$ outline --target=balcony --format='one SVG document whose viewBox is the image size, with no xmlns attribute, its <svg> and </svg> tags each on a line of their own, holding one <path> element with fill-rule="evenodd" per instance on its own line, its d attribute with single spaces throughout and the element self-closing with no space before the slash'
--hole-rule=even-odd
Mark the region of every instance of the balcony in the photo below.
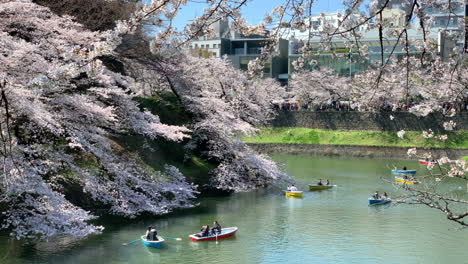
<svg viewBox="0 0 468 264">
<path fill-rule="evenodd" d="M 246 48 L 235 48 L 234 50 L 234 54 L 232 55 L 260 55 L 261 53 L 261 47 L 255 47 L 251 48 L 247 48 L 247 53 L 245 53 Z"/>
</svg>

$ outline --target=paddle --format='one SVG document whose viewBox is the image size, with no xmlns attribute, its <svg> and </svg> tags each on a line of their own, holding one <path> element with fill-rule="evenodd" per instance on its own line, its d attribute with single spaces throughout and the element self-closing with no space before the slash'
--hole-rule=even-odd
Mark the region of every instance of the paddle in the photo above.
<svg viewBox="0 0 468 264">
<path fill-rule="evenodd" d="M 175 240 L 180 241 L 183 239 L 181 238 L 175 238 L 163 236 L 158 236 L 166 239 L 171 239 Z"/>
<path fill-rule="evenodd" d="M 123 245 L 129 245 L 133 243 L 141 240 L 141 238 L 137 239 L 133 241 L 127 243 L 123 243 Z"/>
<path fill-rule="evenodd" d="M 219 233 L 215 232 L 216 240 L 216 244 L 220 243 L 218 241 L 218 234 Z"/>
</svg>

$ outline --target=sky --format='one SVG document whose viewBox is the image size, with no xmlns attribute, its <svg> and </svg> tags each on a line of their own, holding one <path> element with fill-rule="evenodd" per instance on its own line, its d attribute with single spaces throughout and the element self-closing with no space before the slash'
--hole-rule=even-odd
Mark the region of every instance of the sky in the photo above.
<svg viewBox="0 0 468 264">
<path fill-rule="evenodd" d="M 249 24 L 257 24 L 261 22 L 265 14 L 283 2 L 283 0 L 249 0 L 246 5 L 242 9 L 242 13 Z M 202 14 L 202 11 L 205 6 L 204 4 L 190 2 L 187 6 L 182 7 L 174 24 L 178 29 L 182 29 L 188 21 Z M 344 0 L 319 0 L 313 4 L 313 13 L 319 14 L 321 12 L 330 12 L 335 11 L 339 9 L 344 9 L 342 2 Z"/>
</svg>

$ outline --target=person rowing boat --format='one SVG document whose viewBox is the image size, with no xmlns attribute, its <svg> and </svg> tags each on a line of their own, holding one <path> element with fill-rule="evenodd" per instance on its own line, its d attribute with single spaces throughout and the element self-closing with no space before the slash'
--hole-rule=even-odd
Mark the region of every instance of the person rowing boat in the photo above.
<svg viewBox="0 0 468 264">
<path fill-rule="evenodd" d="M 157 236 L 157 232 L 156 229 L 155 229 L 151 226 L 149 226 L 145 235 L 146 240 L 151 241 L 157 241 L 159 240 Z"/>
<path fill-rule="evenodd" d="M 213 226 L 211 229 L 211 233 L 214 235 L 215 234 L 220 234 L 221 232 L 221 227 L 219 223 L 217 222 L 219 221 L 214 221 Z"/>
</svg>

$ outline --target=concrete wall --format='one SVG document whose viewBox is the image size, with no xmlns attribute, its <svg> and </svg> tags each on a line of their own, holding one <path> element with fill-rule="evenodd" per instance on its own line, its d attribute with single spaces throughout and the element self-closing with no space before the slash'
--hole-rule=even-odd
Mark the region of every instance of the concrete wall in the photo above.
<svg viewBox="0 0 468 264">
<path fill-rule="evenodd" d="M 468 112 L 460 113 L 453 117 L 445 117 L 440 114 L 432 114 L 425 117 L 419 117 L 407 112 L 348 112 L 344 111 L 338 112 L 323 112 L 301 111 L 280 111 L 277 117 L 269 123 L 274 127 L 300 127 L 318 129 L 360 130 L 379 131 L 388 131 L 413 130 L 417 131 L 431 129 L 434 131 L 443 131 L 442 125 L 444 121 L 452 120 L 457 123 L 456 129 L 461 129 L 468 130 Z M 395 116 L 394 120 L 390 120 L 390 115 Z"/>
<path fill-rule="evenodd" d="M 386 147 L 364 146 L 338 145 L 299 144 L 288 144 L 266 143 L 249 143 L 248 145 L 258 152 L 272 154 L 270 153 L 293 154 L 315 155 L 324 156 L 344 156 L 359 157 L 380 158 L 387 159 L 391 158 L 398 159 L 410 159 L 407 154 L 408 147 Z M 460 157 L 468 155 L 468 149 L 428 149 L 418 148 L 418 152 L 423 153 L 429 151 L 436 157 L 448 156 L 451 159 L 459 159 Z"/>
</svg>

